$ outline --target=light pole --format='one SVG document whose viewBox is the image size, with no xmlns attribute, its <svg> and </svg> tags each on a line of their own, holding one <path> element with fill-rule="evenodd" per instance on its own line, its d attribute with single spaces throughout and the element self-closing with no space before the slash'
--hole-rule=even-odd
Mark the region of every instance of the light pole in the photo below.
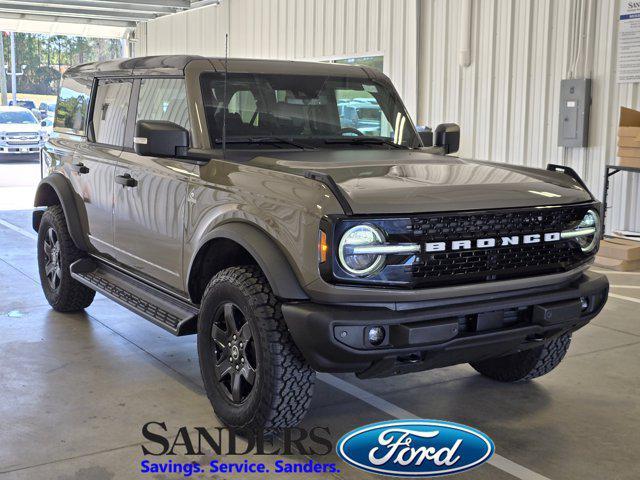
<svg viewBox="0 0 640 480">
<path fill-rule="evenodd" d="M 0 101 L 1 105 L 7 105 L 7 88 L 5 63 L 4 50 L 4 38 L 5 32 L 0 32 L 0 93 L 1 97 Z"/>
<path fill-rule="evenodd" d="M 15 43 L 15 37 L 14 32 L 10 32 L 11 61 L 11 76 L 12 94 L 13 104 L 17 106 L 17 91 L 16 66 Z"/>
</svg>

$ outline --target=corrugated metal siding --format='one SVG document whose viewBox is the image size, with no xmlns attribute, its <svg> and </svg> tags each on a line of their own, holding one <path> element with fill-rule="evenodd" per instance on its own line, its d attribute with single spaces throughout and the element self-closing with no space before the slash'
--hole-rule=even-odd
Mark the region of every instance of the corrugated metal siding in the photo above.
<svg viewBox="0 0 640 480">
<path fill-rule="evenodd" d="M 580 173 L 596 195 L 601 198 L 605 163 L 615 163 L 616 129 L 620 105 L 640 109 L 640 84 L 617 85 L 615 74 L 619 0 L 584 0 L 583 11 L 578 0 L 473 0 L 472 64 L 466 68 L 458 66 L 459 25 L 457 21 L 462 0 L 428 0 L 424 3 L 426 13 L 431 19 L 427 35 L 432 48 L 427 58 L 429 71 L 422 101 L 423 122 L 431 126 L 450 120 L 459 123 L 462 129 L 461 156 L 543 168 L 550 162 L 570 166 Z M 557 147 L 560 80 L 568 77 L 572 49 L 578 40 L 578 19 L 581 13 L 587 19 L 577 76 L 592 76 L 592 101 L 589 149 Z M 640 177 L 620 173 L 613 179 L 610 201 L 616 207 L 609 211 L 608 223 L 610 227 L 640 230 Z"/>
<path fill-rule="evenodd" d="M 346 57 L 365 54 L 382 54 L 385 58 L 384 70 L 401 92 L 410 112 L 415 116 L 417 105 L 417 44 L 418 0 L 226 0 L 219 6 L 211 6 L 159 18 L 138 29 L 138 55 L 172 54 L 185 53 L 218 56 L 225 54 L 225 34 L 229 25 L 229 55 L 234 57 L 296 59 L 320 59 L 332 57 Z"/>
<path fill-rule="evenodd" d="M 420 122 L 433 126 L 448 121 L 460 123 L 462 130 L 461 156 L 543 168 L 550 162 L 571 166 L 579 172 L 598 197 L 602 194 L 604 165 L 615 161 L 616 128 L 620 105 L 640 109 L 640 84 L 617 85 L 615 79 L 617 22 L 620 0 L 473 0 L 472 31 L 472 64 L 465 68 L 458 66 L 458 54 L 461 0 L 225 0 L 222 5 L 159 18 L 138 29 L 138 54 L 188 53 L 224 56 L 224 36 L 230 24 L 230 55 L 240 57 L 311 59 L 379 52 L 385 55 L 385 73 L 391 77 L 414 116 L 420 111 Z M 565 149 L 557 146 L 560 79 L 568 77 L 571 55 L 579 40 L 578 26 L 580 17 L 586 18 L 581 58 L 577 65 L 576 76 L 591 76 L 593 101 L 591 113 L 590 147 L 585 149 Z M 613 179 L 611 202 L 617 207 L 610 212 L 609 226 L 640 230 L 640 178 L 619 174 Z M 419 20 L 420 9 L 425 16 L 427 47 L 420 53 L 426 64 L 424 78 L 418 83 Z M 418 109 L 418 86 L 421 105 Z"/>
</svg>

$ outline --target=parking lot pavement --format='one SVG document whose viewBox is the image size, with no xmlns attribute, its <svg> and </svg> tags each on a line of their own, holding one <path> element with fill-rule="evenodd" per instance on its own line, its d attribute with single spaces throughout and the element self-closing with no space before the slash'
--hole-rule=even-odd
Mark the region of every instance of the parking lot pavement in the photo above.
<svg viewBox="0 0 640 480">
<path fill-rule="evenodd" d="M 203 391 L 193 336 L 176 338 L 99 295 L 85 313 L 71 315 L 54 312 L 47 305 L 38 283 L 34 241 L 29 211 L 0 211 L 0 317 L 2 321 L 0 376 L 0 478 L 23 479 L 105 480 L 138 477 L 142 441 L 141 426 L 148 421 L 164 421 L 171 432 L 179 426 L 219 426 Z M 334 443 L 346 431 L 369 423 L 405 416 L 448 420 L 473 426 L 487 433 L 496 443 L 497 461 L 456 477 L 462 479 L 636 479 L 640 460 L 628 450 L 640 442 L 640 375 L 640 329 L 637 312 L 640 289 L 629 288 L 639 284 L 640 275 L 610 274 L 614 294 L 600 316 L 590 325 L 575 334 L 567 359 L 554 372 L 534 382 L 515 385 L 498 384 L 480 376 L 466 365 L 378 380 L 359 380 L 351 375 L 320 375 L 311 410 L 302 426 L 328 426 Z M 363 473 L 340 463 L 340 473 L 323 478 L 363 479 L 380 477 Z M 215 454 L 201 458 L 174 458 L 174 460 L 208 462 Z M 314 459 L 325 462 L 338 461 L 333 453 Z M 307 461 L 303 456 L 286 458 L 290 461 Z M 278 457 L 260 458 L 272 464 Z M 285 478 L 310 478 L 292 475 Z"/>
<path fill-rule="evenodd" d="M 40 180 L 40 166 L 39 162 L 20 160 L 0 160 L 0 210 L 19 210 L 32 208 L 34 196 L 37 184 Z"/>
</svg>

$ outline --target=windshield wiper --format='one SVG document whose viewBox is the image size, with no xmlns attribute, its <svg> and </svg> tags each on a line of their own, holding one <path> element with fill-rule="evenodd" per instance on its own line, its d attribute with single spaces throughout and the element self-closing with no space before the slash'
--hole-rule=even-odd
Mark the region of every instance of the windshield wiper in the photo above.
<svg viewBox="0 0 640 480">
<path fill-rule="evenodd" d="M 244 138 L 236 138 L 226 139 L 224 143 L 231 144 L 264 144 L 273 145 L 284 144 L 296 147 L 302 149 L 315 149 L 313 147 L 299 143 L 280 137 L 248 137 Z M 216 139 L 216 144 L 223 144 L 222 139 Z"/>
<path fill-rule="evenodd" d="M 359 144 L 386 145 L 391 146 L 395 148 L 404 149 L 409 149 L 409 147 L 396 143 L 389 139 L 378 137 L 356 136 L 358 137 L 348 137 L 332 139 L 326 139 L 324 143 L 331 144 L 352 144 L 356 145 Z"/>
</svg>

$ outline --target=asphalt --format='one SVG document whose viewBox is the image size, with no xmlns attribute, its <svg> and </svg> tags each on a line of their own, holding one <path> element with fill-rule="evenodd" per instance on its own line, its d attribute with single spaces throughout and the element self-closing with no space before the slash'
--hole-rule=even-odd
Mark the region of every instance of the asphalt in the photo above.
<svg viewBox="0 0 640 480">
<path fill-rule="evenodd" d="M 220 426 L 203 391 L 193 336 L 176 338 L 99 295 L 85 313 L 61 314 L 50 309 L 40 290 L 29 210 L 0 210 L 0 479 L 103 480 L 141 478 L 183 478 L 175 475 L 143 475 L 138 472 L 143 459 L 141 427 L 149 421 L 166 422 L 168 431 L 175 433 L 180 426 L 213 428 Z M 302 427 L 329 427 L 333 442 L 355 427 L 404 415 L 463 423 L 483 431 L 494 440 L 499 460 L 455 477 L 462 479 L 637 479 L 640 468 L 640 293 L 640 275 L 609 274 L 613 294 L 601 315 L 574 336 L 568 355 L 556 370 L 537 381 L 515 385 L 500 384 L 484 378 L 466 365 L 378 380 L 361 381 L 350 375 L 319 377 L 312 405 Z M 310 457 L 323 462 L 338 462 L 339 473 L 331 475 L 290 475 L 281 478 L 329 478 L 352 479 L 381 478 L 349 467 L 332 454 Z M 278 459 L 305 462 L 309 457 L 301 456 L 250 458 L 272 464 Z M 217 455 L 198 457 L 177 456 L 173 461 L 196 461 L 206 464 Z M 220 476 L 214 478 L 277 478 L 263 475 Z M 242 461 L 245 457 L 225 457 L 225 461 Z"/>
</svg>

